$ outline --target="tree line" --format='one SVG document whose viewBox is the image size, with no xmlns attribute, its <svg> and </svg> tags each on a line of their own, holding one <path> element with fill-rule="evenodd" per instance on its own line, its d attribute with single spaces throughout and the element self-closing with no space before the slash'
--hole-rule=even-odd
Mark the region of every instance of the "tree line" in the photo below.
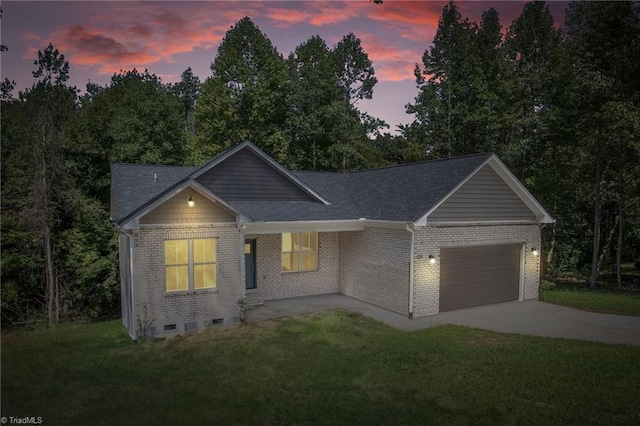
<svg viewBox="0 0 640 426">
<path fill-rule="evenodd" d="M 521 14 L 504 32 L 496 10 L 489 9 L 478 24 L 462 16 L 453 1 L 444 8 L 434 40 L 414 69 L 418 95 L 405 109 L 414 120 L 392 136 L 386 123 L 358 109 L 358 101 L 371 98 L 377 81 L 372 63 L 355 34 L 348 34 L 332 47 L 317 35 L 302 43 L 286 58 L 248 17 L 237 22 L 226 34 L 211 65 L 211 74 L 203 83 L 188 67 L 176 84 L 165 84 L 155 74 L 133 70 L 114 74 L 106 86 L 89 83 L 83 93 L 68 84 L 70 67 L 63 54 L 49 44 L 34 62 L 33 85 L 14 96 L 14 83 L 7 79 L 1 84 L 2 155 L 2 325 L 47 324 L 51 326 L 62 320 L 94 320 L 119 316 L 119 283 L 117 234 L 109 219 L 110 162 L 196 165 L 247 138 L 289 169 L 345 171 L 487 151 L 495 152 L 556 217 L 557 222 L 544 229 L 546 272 L 583 274 L 595 285 L 599 270 L 612 263 L 620 274 L 620 264 L 633 258 L 640 246 L 640 77 L 640 11 L 637 3 L 571 2 L 563 26 L 557 26 L 545 2 L 526 3 Z"/>
</svg>

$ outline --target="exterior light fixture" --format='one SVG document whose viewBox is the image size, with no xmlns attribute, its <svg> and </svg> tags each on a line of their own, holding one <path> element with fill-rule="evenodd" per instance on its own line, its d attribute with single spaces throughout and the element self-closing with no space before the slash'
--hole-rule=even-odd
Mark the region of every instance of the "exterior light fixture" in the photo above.
<svg viewBox="0 0 640 426">
<path fill-rule="evenodd" d="M 195 205 L 193 198 L 190 196 L 188 199 L 188 203 L 189 207 L 194 207 L 194 203 Z"/>
<path fill-rule="evenodd" d="M 538 249 L 534 247 L 531 251 L 532 251 L 532 254 L 535 258 L 536 257 L 539 255 Z"/>
<path fill-rule="evenodd" d="M 433 255 L 429 255 L 429 263 L 431 264 L 435 264 L 436 260 L 434 256 Z"/>
</svg>

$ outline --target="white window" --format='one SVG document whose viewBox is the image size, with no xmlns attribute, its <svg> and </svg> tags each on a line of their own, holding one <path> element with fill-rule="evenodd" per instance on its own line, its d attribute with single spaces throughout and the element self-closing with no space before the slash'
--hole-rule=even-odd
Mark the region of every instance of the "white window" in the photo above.
<svg viewBox="0 0 640 426">
<path fill-rule="evenodd" d="M 314 271 L 318 270 L 318 232 L 310 233 L 282 233 L 282 272 Z"/>
<path fill-rule="evenodd" d="M 165 275 L 166 291 L 169 292 L 193 290 L 212 288 L 216 287 L 216 239 L 197 239 L 195 240 L 165 240 Z"/>
</svg>

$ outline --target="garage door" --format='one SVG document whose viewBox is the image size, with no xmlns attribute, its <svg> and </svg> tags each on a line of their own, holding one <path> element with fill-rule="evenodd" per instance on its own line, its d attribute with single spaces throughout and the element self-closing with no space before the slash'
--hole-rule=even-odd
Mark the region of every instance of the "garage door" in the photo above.
<svg viewBox="0 0 640 426">
<path fill-rule="evenodd" d="M 440 312 L 496 303 L 518 300 L 519 294 L 521 244 L 509 245 L 483 246 L 448 248 L 441 249 L 440 280 Z"/>
</svg>

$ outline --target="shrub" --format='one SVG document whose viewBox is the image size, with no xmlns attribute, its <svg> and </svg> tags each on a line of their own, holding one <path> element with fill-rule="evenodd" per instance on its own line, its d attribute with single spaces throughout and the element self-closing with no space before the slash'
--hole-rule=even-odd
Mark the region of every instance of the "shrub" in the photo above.
<svg viewBox="0 0 640 426">
<path fill-rule="evenodd" d="M 556 289 L 556 284 L 553 282 L 545 280 L 542 280 L 540 284 L 540 291 L 552 291 Z"/>
</svg>

